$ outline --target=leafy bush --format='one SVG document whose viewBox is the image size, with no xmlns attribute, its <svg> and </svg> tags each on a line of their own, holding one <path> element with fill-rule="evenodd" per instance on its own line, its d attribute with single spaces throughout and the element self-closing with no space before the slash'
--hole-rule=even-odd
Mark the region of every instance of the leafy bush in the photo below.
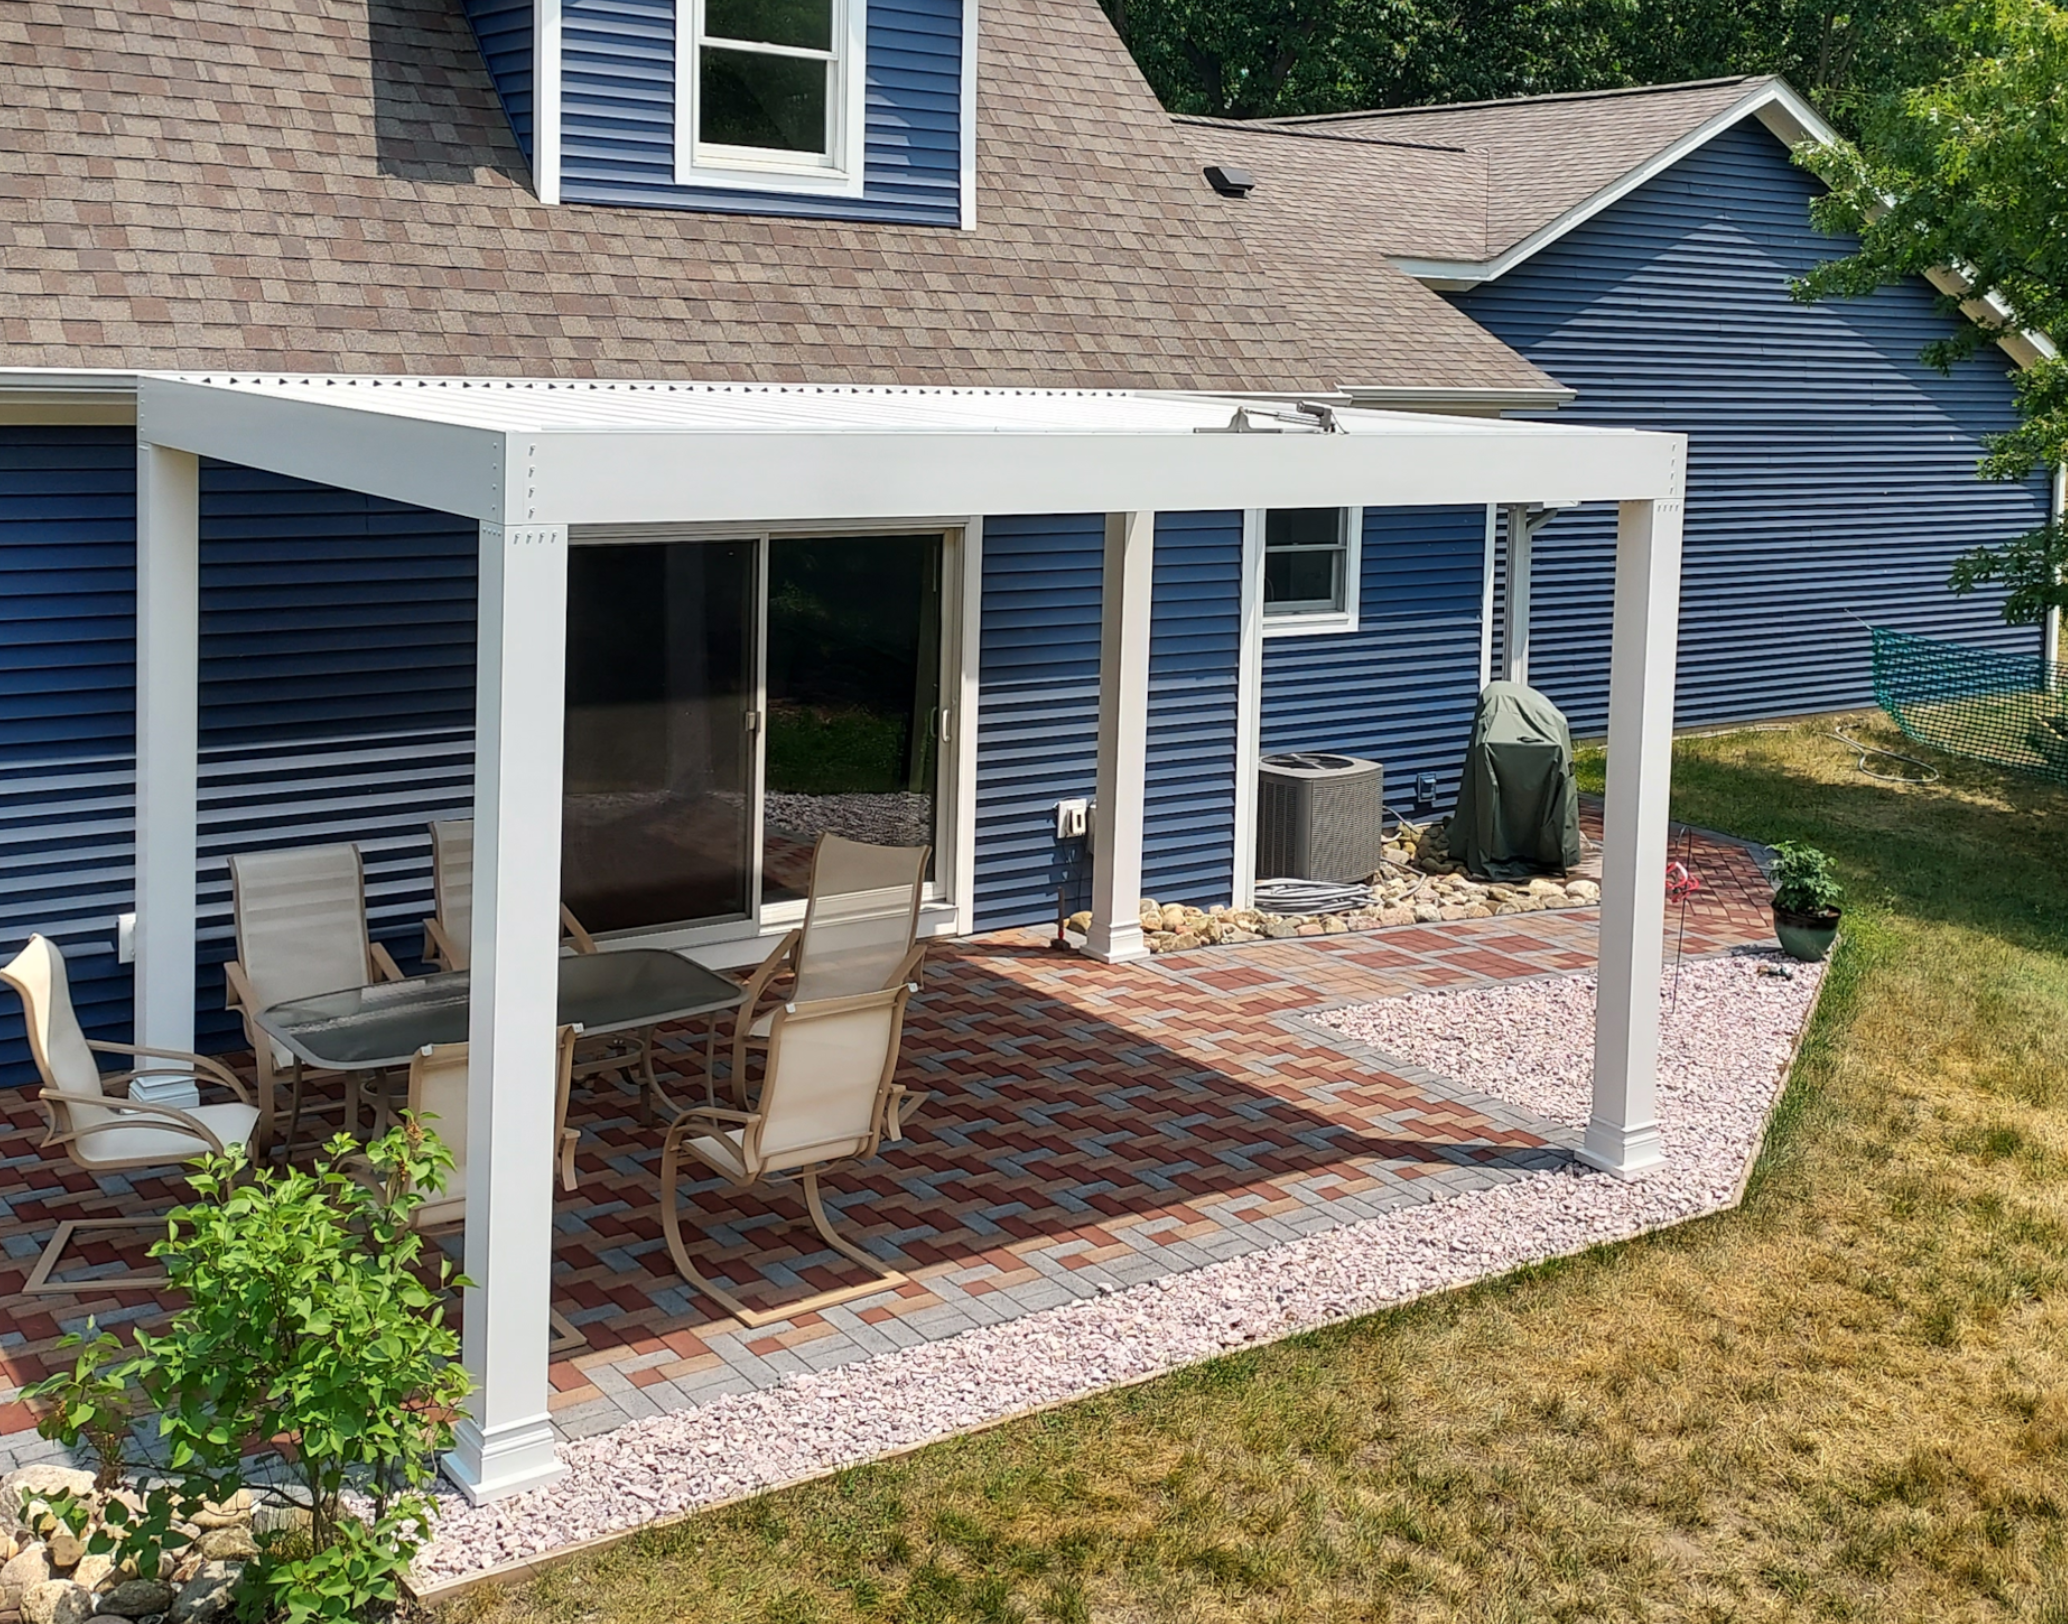
<svg viewBox="0 0 2068 1624">
<path fill-rule="evenodd" d="M 1842 887 L 1836 878 L 1829 857 L 1818 848 L 1800 842 L 1779 842 L 1774 846 L 1775 864 L 1773 905 L 1783 912 L 1805 916 L 1820 916 L 1837 911 L 1843 894 Z"/>
<path fill-rule="evenodd" d="M 242 1148 L 197 1162 L 191 1180 L 198 1199 L 171 1214 L 168 1237 L 151 1248 L 186 1301 L 162 1336 L 137 1330 L 133 1354 L 93 1327 L 65 1342 L 80 1349 L 74 1365 L 30 1390 L 55 1406 L 39 1430 L 70 1445 L 84 1439 L 100 1458 L 102 1482 L 153 1468 L 127 1457 L 132 1423 L 154 1414 L 165 1462 L 140 1514 L 109 1499 L 95 1546 L 154 1574 L 161 1552 L 186 1543 L 173 1523 L 243 1487 L 247 1450 L 259 1458 L 256 1473 L 308 1519 L 292 1541 L 270 1540 L 248 1572 L 239 1610 L 248 1618 L 347 1619 L 390 1604 L 435 1512 L 427 1491 L 468 1384 L 438 1294 L 454 1282 L 449 1265 L 410 1227 L 410 1214 L 442 1184 L 453 1157 L 429 1130 L 409 1119 L 364 1151 L 346 1135 L 332 1139 L 314 1172 L 252 1167 Z M 348 1490 L 364 1497 L 363 1515 L 346 1503 Z"/>
</svg>

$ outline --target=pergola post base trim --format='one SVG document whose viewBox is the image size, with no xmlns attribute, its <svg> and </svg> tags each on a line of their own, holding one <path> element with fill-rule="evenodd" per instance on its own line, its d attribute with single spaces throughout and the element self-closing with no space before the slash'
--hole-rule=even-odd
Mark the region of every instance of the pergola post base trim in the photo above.
<svg viewBox="0 0 2068 1624">
<path fill-rule="evenodd" d="M 478 1505 L 549 1485 L 565 1476 L 569 1468 L 558 1458 L 549 1414 L 539 1414 L 483 1432 L 470 1417 L 462 1419 L 455 1428 L 455 1448 L 442 1458 L 443 1469 L 470 1502 Z"/>
<path fill-rule="evenodd" d="M 1595 1117 L 1589 1121 L 1584 1145 L 1575 1152 L 1575 1159 L 1587 1166 L 1626 1179 L 1639 1177 L 1664 1165 L 1665 1157 L 1659 1128 L 1655 1121 L 1624 1127 Z"/>
</svg>

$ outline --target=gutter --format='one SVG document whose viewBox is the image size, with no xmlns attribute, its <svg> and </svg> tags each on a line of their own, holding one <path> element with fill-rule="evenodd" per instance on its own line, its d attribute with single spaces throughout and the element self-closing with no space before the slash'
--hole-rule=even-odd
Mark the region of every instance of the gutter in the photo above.
<svg viewBox="0 0 2068 1624">
<path fill-rule="evenodd" d="M 0 424 L 73 424 L 132 425 L 136 419 L 137 373 L 130 371 L 77 368 L 0 367 Z"/>
<path fill-rule="evenodd" d="M 1566 405 L 1578 398 L 1575 390 L 1561 387 L 1535 388 L 1457 388 L 1438 386 L 1351 386 L 1341 391 L 1351 405 L 1374 409 L 1427 412 L 1456 415 L 1499 416 L 1516 411 L 1550 411 Z"/>
</svg>

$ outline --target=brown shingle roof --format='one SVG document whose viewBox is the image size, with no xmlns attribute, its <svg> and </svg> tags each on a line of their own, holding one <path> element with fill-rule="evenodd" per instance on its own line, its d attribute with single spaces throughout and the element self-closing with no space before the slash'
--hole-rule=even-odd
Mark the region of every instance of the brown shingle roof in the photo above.
<svg viewBox="0 0 2068 1624">
<path fill-rule="evenodd" d="M 1285 390 L 1357 383 L 1534 387 L 1543 375 L 1442 301 L 1390 269 L 1327 311 L 1303 301 L 1298 318 L 1246 252 L 1226 202 L 1214 196 L 1092 0 L 985 0 L 981 37 L 978 224 L 973 232 L 570 205 L 539 207 L 456 0 L 17 0 L 0 11 L 0 357 L 4 365 L 700 377 Z"/>
<path fill-rule="evenodd" d="M 1265 121 L 1244 125 L 1189 119 L 1195 152 L 1231 150 L 1231 140 L 1300 196 L 1328 209 L 1331 227 L 1354 211 L 1378 216 L 1361 230 L 1383 241 L 1385 252 L 1422 258 L 1481 260 L 1494 258 L 1609 186 L 1770 81 L 1755 76 L 1660 87 Z"/>
</svg>

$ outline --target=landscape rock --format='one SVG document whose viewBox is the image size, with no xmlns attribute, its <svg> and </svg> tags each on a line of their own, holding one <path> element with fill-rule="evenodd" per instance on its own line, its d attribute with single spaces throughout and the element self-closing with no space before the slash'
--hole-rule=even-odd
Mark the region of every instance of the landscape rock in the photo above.
<svg viewBox="0 0 2068 1624">
<path fill-rule="evenodd" d="M 85 1555 L 85 1541 L 83 1537 L 60 1525 L 49 1531 L 46 1537 L 46 1545 L 51 1566 L 58 1569 L 71 1569 L 77 1565 Z"/>
<path fill-rule="evenodd" d="M 103 1615 L 135 1620 L 167 1612 L 172 1606 L 175 1594 L 171 1585 L 156 1580 L 129 1579 L 111 1589 L 99 1599 L 99 1612 Z"/>
<path fill-rule="evenodd" d="M 197 1545 L 198 1553 L 204 1561 L 237 1561 L 248 1560 L 258 1555 L 258 1549 L 248 1525 L 233 1525 L 214 1529 L 204 1534 Z"/>
<path fill-rule="evenodd" d="M 0 1504 L 11 1509 L 19 1504 L 24 1493 L 39 1497 L 52 1496 L 68 1492 L 83 1499 L 94 1492 L 95 1474 L 89 1471 L 48 1463 L 37 1463 L 18 1468 L 0 1479 Z"/>
<path fill-rule="evenodd" d="M 242 1563 L 208 1561 L 181 1587 L 168 1612 L 169 1624 L 208 1624 L 228 1609 L 243 1571 Z"/>
<path fill-rule="evenodd" d="M 22 1597 L 21 1611 L 24 1624 L 84 1624 L 94 1616 L 93 1597 L 85 1588 L 68 1579 L 56 1579 L 29 1587 Z"/>
<path fill-rule="evenodd" d="M 28 1541 L 0 1569 L 0 1585 L 24 1592 L 30 1587 L 49 1581 L 53 1576 L 47 1549 L 40 1541 Z"/>
<path fill-rule="evenodd" d="M 102 1554 L 88 1554 L 83 1557 L 73 1569 L 70 1576 L 74 1582 L 91 1592 L 99 1589 L 116 1571 L 116 1564 L 113 1556 Z"/>
<path fill-rule="evenodd" d="M 203 1531 L 228 1528 L 251 1522 L 253 1501 L 249 1490 L 242 1490 L 224 1502 L 205 1501 L 191 1520 L 196 1528 Z"/>
</svg>

